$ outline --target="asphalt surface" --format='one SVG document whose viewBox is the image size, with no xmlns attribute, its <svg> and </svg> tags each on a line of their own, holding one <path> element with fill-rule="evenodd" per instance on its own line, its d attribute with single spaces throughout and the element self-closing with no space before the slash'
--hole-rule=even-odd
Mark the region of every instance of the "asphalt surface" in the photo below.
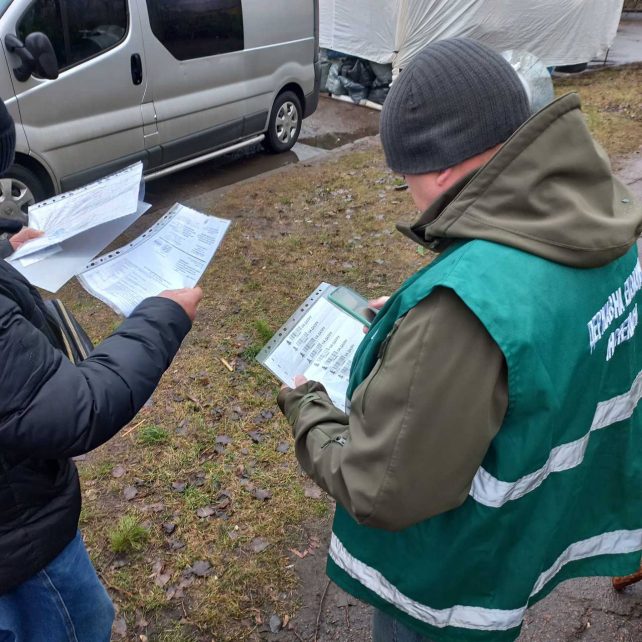
<svg viewBox="0 0 642 642">
<path fill-rule="evenodd" d="M 153 211 L 166 210 L 176 202 L 189 201 L 210 192 L 288 165 L 309 160 L 325 153 L 329 150 L 361 138 L 378 133 L 379 112 L 366 108 L 339 102 L 322 95 L 316 112 L 303 122 L 299 141 L 291 151 L 276 155 L 268 154 L 259 144 L 248 148 L 147 183 L 146 188 L 146 200 L 153 205 Z"/>
<path fill-rule="evenodd" d="M 608 66 L 628 64 L 642 62 L 642 13 L 627 12 L 623 14 L 614 44 L 610 49 L 606 57 L 606 63 Z"/>
</svg>

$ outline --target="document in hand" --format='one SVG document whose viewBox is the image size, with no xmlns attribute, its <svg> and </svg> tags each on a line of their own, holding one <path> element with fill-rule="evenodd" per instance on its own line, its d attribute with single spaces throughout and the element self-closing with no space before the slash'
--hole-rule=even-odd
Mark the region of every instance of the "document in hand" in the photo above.
<svg viewBox="0 0 642 642">
<path fill-rule="evenodd" d="M 77 235 L 103 224 L 135 213 L 138 208 L 139 197 L 141 193 L 142 163 L 139 162 L 117 173 L 73 191 L 58 195 L 29 207 L 29 226 L 44 232 L 44 236 L 26 243 L 11 256 L 12 260 L 16 260 L 44 249 L 49 248 Z"/>
<path fill-rule="evenodd" d="M 212 259 L 230 225 L 230 221 L 206 215 L 176 203 L 170 211 L 148 230 L 131 243 L 91 262 L 78 278 L 85 289 L 120 314 L 127 316 L 147 297 L 155 296 L 164 290 L 195 286 Z"/>
<path fill-rule="evenodd" d="M 143 195 L 142 163 L 138 163 L 112 175 L 73 191 L 50 198 L 29 208 L 29 226 L 44 232 L 44 236 L 26 243 L 7 260 L 34 285 L 54 293 L 80 271 L 101 251 L 138 219 L 150 206 L 140 201 Z"/>
<path fill-rule="evenodd" d="M 363 336 L 364 322 L 353 315 L 331 298 L 338 287 L 322 282 L 315 291 L 277 332 L 259 354 L 257 360 L 288 386 L 294 386 L 294 376 L 302 373 L 307 379 L 321 382 L 325 387 L 334 405 L 342 411 L 346 410 L 346 395 L 352 361 Z"/>
</svg>

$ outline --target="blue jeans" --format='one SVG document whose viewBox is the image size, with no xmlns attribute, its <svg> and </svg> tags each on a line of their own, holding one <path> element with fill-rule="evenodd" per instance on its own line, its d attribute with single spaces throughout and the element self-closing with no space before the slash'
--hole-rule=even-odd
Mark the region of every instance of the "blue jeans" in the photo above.
<svg viewBox="0 0 642 642">
<path fill-rule="evenodd" d="M 373 618 L 372 637 L 373 642 L 430 642 L 429 639 L 405 627 L 402 623 L 383 612 L 375 609 Z"/>
<path fill-rule="evenodd" d="M 0 642 L 110 642 L 114 609 L 111 601 L 95 572 L 79 532 L 73 541 L 45 568 L 10 592 L 0 596 Z"/>
</svg>

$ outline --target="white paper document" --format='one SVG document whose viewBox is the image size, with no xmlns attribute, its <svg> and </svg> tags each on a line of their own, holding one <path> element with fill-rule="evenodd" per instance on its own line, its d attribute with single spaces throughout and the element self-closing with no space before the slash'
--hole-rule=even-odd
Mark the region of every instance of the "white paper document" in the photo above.
<svg viewBox="0 0 642 642">
<path fill-rule="evenodd" d="M 332 303 L 326 296 L 336 287 L 323 282 L 313 294 L 275 335 L 257 357 L 260 362 L 288 386 L 294 386 L 294 376 L 302 373 L 307 379 L 321 382 L 325 387 L 334 405 L 344 412 L 346 408 L 346 393 L 348 388 L 351 365 L 357 349 L 363 338 L 363 323 Z"/>
<path fill-rule="evenodd" d="M 86 268 L 88 262 L 98 255 L 101 251 L 134 223 L 144 213 L 152 206 L 146 203 L 139 203 L 138 210 L 132 214 L 100 225 L 73 237 L 63 242 L 17 260 L 12 255 L 11 259 L 13 267 L 22 274 L 31 284 L 50 292 L 55 293 L 71 279 Z"/>
<path fill-rule="evenodd" d="M 230 225 L 230 221 L 206 215 L 176 203 L 171 210 L 146 232 L 131 243 L 90 263 L 78 277 L 85 290 L 126 317 L 147 297 L 154 296 L 167 289 L 176 289 L 195 286 L 212 259 Z"/>
<path fill-rule="evenodd" d="M 37 252 L 30 254 L 23 258 L 17 259 L 22 267 L 28 267 L 52 256 L 62 251 L 62 245 L 54 245 Z"/>
<path fill-rule="evenodd" d="M 11 256 L 12 261 L 17 261 L 26 256 L 56 245 L 104 224 L 136 213 L 141 196 L 143 164 L 139 162 L 117 173 L 73 191 L 53 197 L 29 207 L 29 226 L 44 232 L 44 236 L 26 243 Z"/>
</svg>

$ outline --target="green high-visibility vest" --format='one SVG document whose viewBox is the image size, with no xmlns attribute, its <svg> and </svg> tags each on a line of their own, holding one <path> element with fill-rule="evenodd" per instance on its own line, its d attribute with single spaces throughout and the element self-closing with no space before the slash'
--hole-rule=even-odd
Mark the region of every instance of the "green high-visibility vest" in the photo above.
<svg viewBox="0 0 642 642">
<path fill-rule="evenodd" d="M 638 309 L 642 307 L 642 274 L 635 246 L 621 259 L 597 269 L 573 269 L 508 247 L 484 241 L 460 243 L 408 280 L 383 308 L 358 351 L 353 366 L 349 396 L 374 367 L 396 322 L 439 286 L 451 288 L 478 317 L 503 352 L 508 366 L 509 403 L 506 417 L 477 474 L 464 505 L 396 533 L 358 525 L 341 506 L 337 508 L 328 563 L 329 577 L 351 594 L 378 607 L 436 642 L 488 641 L 505 642 L 517 639 L 526 608 L 549 593 L 559 582 L 577 576 L 625 575 L 639 568 L 642 543 L 642 331 L 638 327 Z M 426 430 L 439 430 L 426 416 Z"/>
</svg>

